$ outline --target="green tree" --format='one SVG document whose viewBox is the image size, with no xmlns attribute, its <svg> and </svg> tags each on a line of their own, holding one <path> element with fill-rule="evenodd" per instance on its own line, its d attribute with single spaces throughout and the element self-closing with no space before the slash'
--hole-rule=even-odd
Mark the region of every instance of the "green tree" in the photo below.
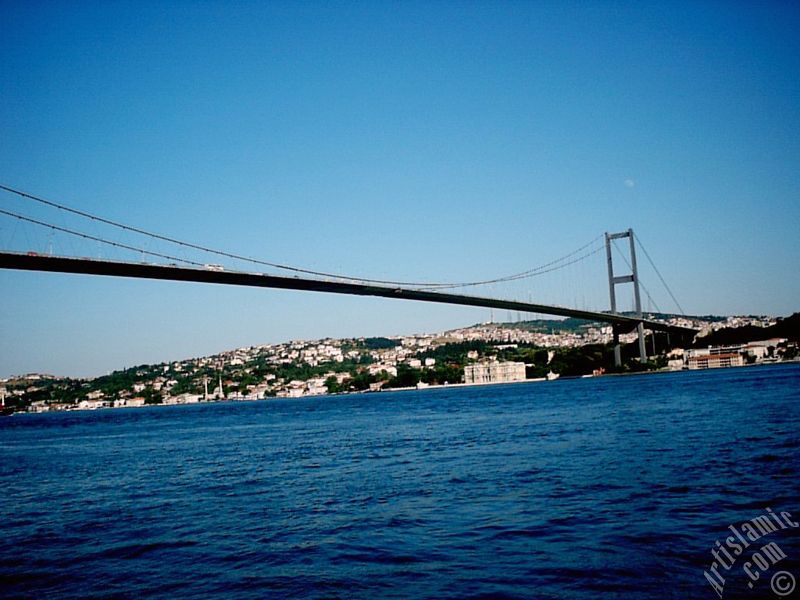
<svg viewBox="0 0 800 600">
<path fill-rule="evenodd" d="M 351 390 L 360 391 L 369 389 L 370 385 L 371 384 L 376 382 L 376 378 L 374 375 L 370 374 L 368 370 L 364 369 L 354 372 L 351 378 L 347 383 L 349 389 Z"/>
<path fill-rule="evenodd" d="M 142 396 L 145 400 L 145 404 L 149 405 L 156 404 L 161 404 L 163 400 L 162 396 L 160 392 L 155 391 L 152 387 L 148 387 L 142 392 Z"/>
<path fill-rule="evenodd" d="M 388 382 L 386 387 L 415 387 L 420 380 L 420 370 L 411 367 L 405 364 L 400 364 L 397 369 L 397 375 Z"/>
<path fill-rule="evenodd" d="M 329 393 L 333 394 L 334 393 L 339 393 L 344 391 L 344 387 L 340 384 L 335 376 L 329 376 L 325 381 L 325 385 Z"/>
</svg>

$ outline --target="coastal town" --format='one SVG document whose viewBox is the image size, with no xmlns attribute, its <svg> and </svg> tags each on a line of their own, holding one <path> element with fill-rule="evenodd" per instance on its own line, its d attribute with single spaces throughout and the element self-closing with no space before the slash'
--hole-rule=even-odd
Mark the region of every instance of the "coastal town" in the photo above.
<svg viewBox="0 0 800 600">
<path fill-rule="evenodd" d="M 570 319 L 495 323 L 489 322 L 439 333 L 383 337 L 297 341 L 240 348 L 210 356 L 134 367 L 89 380 L 30 373 L 0 380 L 0 397 L 4 413 L 35 412 L 189 404 L 205 402 L 259 400 L 269 398 L 297 398 L 342 393 L 424 388 L 448 385 L 472 385 L 593 376 L 614 372 L 608 365 L 613 332 L 610 326 Z M 696 328 L 700 332 L 691 347 L 656 347 L 656 337 L 649 338 L 656 350 L 645 365 L 630 359 L 622 372 L 653 370 L 691 370 L 796 360 L 798 339 L 790 334 L 773 336 L 772 331 L 796 330 L 797 314 L 784 320 L 766 316 L 696 317 L 663 317 L 669 324 Z M 703 340 L 726 339 L 725 332 L 739 332 L 736 343 L 705 344 Z M 632 345 L 636 338 L 635 332 L 621 336 L 621 343 Z"/>
</svg>

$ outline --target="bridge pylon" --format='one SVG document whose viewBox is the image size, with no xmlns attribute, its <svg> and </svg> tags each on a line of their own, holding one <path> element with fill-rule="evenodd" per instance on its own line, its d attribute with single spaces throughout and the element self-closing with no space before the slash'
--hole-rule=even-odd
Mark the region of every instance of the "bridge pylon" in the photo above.
<svg viewBox="0 0 800 600">
<path fill-rule="evenodd" d="M 642 319 L 641 301 L 635 249 L 635 240 L 633 231 L 630 227 L 627 231 L 616 233 L 605 233 L 605 239 L 608 271 L 610 302 L 610 309 L 613 314 L 617 314 L 617 309 L 615 287 L 620 284 L 632 283 L 634 288 L 634 308 L 637 318 Z M 630 261 L 631 273 L 627 275 L 615 276 L 614 271 L 611 244 L 613 239 L 629 238 L 630 246 Z M 615 366 L 620 367 L 622 363 L 619 339 L 619 325 L 613 324 L 614 354 Z M 647 359 L 644 336 L 644 327 L 641 319 L 637 326 L 640 361 L 644 363 Z"/>
</svg>

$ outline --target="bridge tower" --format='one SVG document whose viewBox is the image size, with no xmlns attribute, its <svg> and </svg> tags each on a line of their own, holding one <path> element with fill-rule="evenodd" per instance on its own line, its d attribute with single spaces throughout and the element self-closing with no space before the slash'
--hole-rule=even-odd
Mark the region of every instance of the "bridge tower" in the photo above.
<svg viewBox="0 0 800 600">
<path fill-rule="evenodd" d="M 633 231 L 631 227 L 627 231 L 618 233 L 605 233 L 605 238 L 608 272 L 610 300 L 610 309 L 612 313 L 617 313 L 616 295 L 615 290 L 616 285 L 627 283 L 633 283 L 634 291 L 634 309 L 637 317 L 642 318 L 641 302 L 639 286 L 639 281 L 635 250 L 635 241 Z M 631 274 L 618 276 L 614 275 L 611 243 L 614 239 L 629 238 L 630 246 L 630 260 Z M 613 325 L 614 353 L 615 364 L 618 368 L 622 364 L 618 325 Z M 644 363 L 647 359 L 645 345 L 643 323 L 640 321 L 637 326 L 640 361 Z"/>
</svg>

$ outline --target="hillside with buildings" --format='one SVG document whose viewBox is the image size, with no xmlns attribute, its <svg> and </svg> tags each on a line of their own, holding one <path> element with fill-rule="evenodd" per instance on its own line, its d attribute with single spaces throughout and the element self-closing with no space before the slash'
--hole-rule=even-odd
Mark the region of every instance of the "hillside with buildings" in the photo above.
<svg viewBox="0 0 800 600">
<path fill-rule="evenodd" d="M 485 323 L 435 334 L 284 342 L 231 350 L 211 356 L 129 368 L 92 379 L 78 379 L 39 374 L 29 374 L 0 380 L 0 397 L 4 411 L 42 411 L 182 404 L 227 400 L 254 400 L 268 398 L 294 398 L 329 394 L 429 387 L 435 385 L 494 383 L 529 379 L 593 375 L 613 372 L 612 331 L 607 325 L 570 320 L 530 321 L 515 323 Z M 663 320 L 702 330 L 690 348 L 671 348 L 665 335 L 646 338 L 652 358 L 644 364 L 634 359 L 635 334 L 623 335 L 625 364 L 622 371 L 722 367 L 792 359 L 796 358 L 800 313 L 786 319 L 767 317 L 691 317 L 659 315 Z"/>
</svg>

